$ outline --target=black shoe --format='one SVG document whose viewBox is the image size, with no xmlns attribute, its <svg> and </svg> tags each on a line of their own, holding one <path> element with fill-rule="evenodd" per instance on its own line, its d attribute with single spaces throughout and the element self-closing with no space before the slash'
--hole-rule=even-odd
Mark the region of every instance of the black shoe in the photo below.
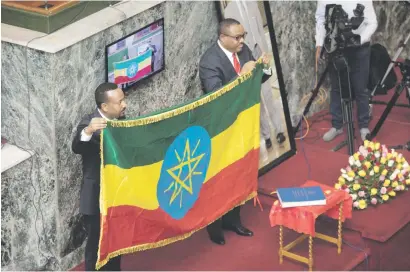
<svg viewBox="0 0 410 272">
<path fill-rule="evenodd" d="M 226 226 L 222 227 L 226 230 L 228 230 L 232 231 L 241 236 L 253 236 L 253 232 L 241 225 L 238 225 L 234 226 Z"/>
<path fill-rule="evenodd" d="M 265 144 L 267 149 L 271 148 L 272 147 L 272 143 L 270 138 L 269 138 L 265 140 Z"/>
<path fill-rule="evenodd" d="M 279 144 L 283 143 L 286 139 L 286 138 L 283 133 L 278 133 L 276 137 L 277 141 Z"/>
<path fill-rule="evenodd" d="M 210 240 L 216 244 L 221 245 L 225 245 L 225 240 L 223 236 L 210 236 Z"/>
</svg>

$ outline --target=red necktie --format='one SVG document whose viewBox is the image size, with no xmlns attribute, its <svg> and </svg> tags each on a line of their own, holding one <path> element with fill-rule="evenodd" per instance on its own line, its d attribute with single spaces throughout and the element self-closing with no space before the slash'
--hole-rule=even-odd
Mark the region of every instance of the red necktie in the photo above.
<svg viewBox="0 0 410 272">
<path fill-rule="evenodd" d="M 233 62 L 234 68 L 237 74 L 239 74 L 240 70 L 240 66 L 239 62 L 235 53 L 232 54 L 233 60 Z"/>
</svg>

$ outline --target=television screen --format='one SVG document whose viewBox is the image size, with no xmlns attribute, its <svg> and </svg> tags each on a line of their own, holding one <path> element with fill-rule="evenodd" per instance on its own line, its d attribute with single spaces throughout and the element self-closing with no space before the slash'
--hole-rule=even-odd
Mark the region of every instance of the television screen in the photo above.
<svg viewBox="0 0 410 272">
<path fill-rule="evenodd" d="M 128 89 L 143 79 L 163 70 L 165 65 L 164 60 L 164 18 L 161 19 L 106 46 L 106 78 L 108 82 L 114 83 L 124 90 Z"/>
</svg>

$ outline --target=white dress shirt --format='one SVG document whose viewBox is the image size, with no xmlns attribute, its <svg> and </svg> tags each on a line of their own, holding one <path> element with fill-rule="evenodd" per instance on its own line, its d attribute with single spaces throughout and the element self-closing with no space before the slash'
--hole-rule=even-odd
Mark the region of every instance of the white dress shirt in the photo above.
<svg viewBox="0 0 410 272">
<path fill-rule="evenodd" d="M 91 135 L 87 135 L 84 130 L 86 129 L 84 128 L 81 132 L 81 136 L 80 140 L 86 142 L 91 140 L 92 136 L 92 133 Z M 107 121 L 111 120 L 109 119 L 105 116 L 104 115 L 97 107 L 97 109 L 102 118 L 106 119 Z"/>
<path fill-rule="evenodd" d="M 233 66 L 234 66 L 233 57 L 233 53 L 229 51 L 223 47 L 219 40 L 217 42 L 219 46 L 226 55 L 230 61 L 232 65 Z M 267 69 L 263 69 L 263 72 L 268 75 L 271 75 L 271 68 Z M 240 61 L 238 56 L 236 52 L 235 54 L 237 59 L 239 64 L 240 64 Z"/>
<path fill-rule="evenodd" d="M 317 4 L 316 17 L 316 33 L 315 37 L 316 41 L 316 46 L 323 46 L 326 34 L 325 25 L 324 27 L 325 20 L 326 4 L 336 4 L 341 5 L 344 10 L 348 15 L 350 20 L 354 15 L 353 9 L 356 9 L 357 4 L 361 4 L 365 7 L 363 13 L 364 19 L 362 23 L 357 30 L 352 30 L 352 33 L 360 35 L 361 39 L 361 44 L 363 44 L 370 41 L 371 37 L 376 30 L 378 25 L 376 16 L 372 1 L 318 1 Z"/>
</svg>

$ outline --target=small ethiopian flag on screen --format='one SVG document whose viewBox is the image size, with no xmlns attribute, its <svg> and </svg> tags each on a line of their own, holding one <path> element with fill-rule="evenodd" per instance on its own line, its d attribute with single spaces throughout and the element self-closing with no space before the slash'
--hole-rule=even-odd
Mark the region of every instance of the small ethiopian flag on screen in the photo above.
<svg viewBox="0 0 410 272">
<path fill-rule="evenodd" d="M 260 96 L 262 65 L 258 63 L 253 71 L 238 78 L 221 89 L 201 97 L 195 101 L 133 120 L 109 121 L 101 136 L 102 159 L 100 204 L 101 218 L 101 233 L 98 256 L 97 269 L 110 259 L 118 255 L 163 246 L 188 237 L 196 231 L 205 227 L 235 207 L 256 196 L 257 185 L 260 136 L 259 132 Z"/>
<path fill-rule="evenodd" d="M 151 72 L 152 67 L 151 66 L 152 52 L 153 51 L 149 50 L 134 58 L 127 60 L 113 63 L 114 69 L 114 84 L 120 84 L 125 83 L 136 80 L 143 77 Z"/>
</svg>

